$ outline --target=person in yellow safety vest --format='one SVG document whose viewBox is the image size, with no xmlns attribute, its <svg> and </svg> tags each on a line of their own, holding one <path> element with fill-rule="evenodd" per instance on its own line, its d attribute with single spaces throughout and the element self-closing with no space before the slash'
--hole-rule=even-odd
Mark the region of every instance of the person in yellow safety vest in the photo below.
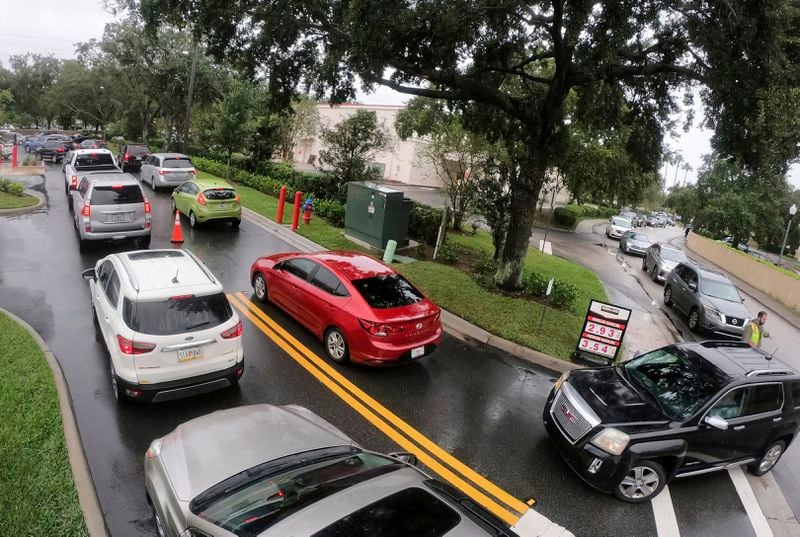
<svg viewBox="0 0 800 537">
<path fill-rule="evenodd" d="M 764 330 L 763 327 L 767 320 L 767 313 L 764 311 L 760 311 L 755 319 L 751 319 L 747 324 L 743 333 L 742 340 L 748 343 L 751 347 L 760 348 L 763 338 L 769 337 L 769 333 Z"/>
</svg>

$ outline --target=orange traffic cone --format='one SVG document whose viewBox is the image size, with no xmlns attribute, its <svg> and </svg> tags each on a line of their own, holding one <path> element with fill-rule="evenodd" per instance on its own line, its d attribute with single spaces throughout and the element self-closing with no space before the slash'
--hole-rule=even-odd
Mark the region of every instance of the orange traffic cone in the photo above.
<svg viewBox="0 0 800 537">
<path fill-rule="evenodd" d="M 176 210 L 172 237 L 171 242 L 174 243 L 180 243 L 184 242 L 180 220 L 180 214 L 178 210 Z"/>
</svg>

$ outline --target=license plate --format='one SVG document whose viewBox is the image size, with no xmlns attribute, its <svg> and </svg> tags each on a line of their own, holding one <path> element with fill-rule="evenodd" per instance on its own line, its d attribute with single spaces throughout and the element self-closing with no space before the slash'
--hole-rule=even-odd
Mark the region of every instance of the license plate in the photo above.
<svg viewBox="0 0 800 537">
<path fill-rule="evenodd" d="M 132 220 L 132 213 L 128 212 L 124 213 L 114 213 L 107 215 L 107 222 L 111 223 L 128 222 Z"/>
<path fill-rule="evenodd" d="M 215 209 L 222 210 L 230 208 L 228 203 L 219 203 L 215 205 Z"/>
<path fill-rule="evenodd" d="M 134 158 L 136 159 L 135 160 L 139 161 L 142 159 L 140 158 L 142 157 L 138 156 Z"/>
<path fill-rule="evenodd" d="M 425 351 L 424 345 L 423 347 L 413 348 L 411 351 L 411 357 L 412 359 L 421 357 L 424 355 Z"/>
<path fill-rule="evenodd" d="M 203 357 L 202 350 L 198 347 L 191 348 L 178 350 L 178 362 L 184 362 L 202 358 Z"/>
</svg>

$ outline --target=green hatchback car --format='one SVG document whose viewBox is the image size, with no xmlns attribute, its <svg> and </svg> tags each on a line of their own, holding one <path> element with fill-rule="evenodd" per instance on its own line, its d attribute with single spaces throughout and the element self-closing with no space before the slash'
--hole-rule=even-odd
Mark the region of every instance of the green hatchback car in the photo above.
<svg viewBox="0 0 800 537">
<path fill-rule="evenodd" d="M 241 224 L 241 208 L 240 197 L 229 183 L 218 179 L 193 179 L 183 183 L 172 192 L 172 211 L 177 210 L 188 217 L 191 227 L 195 227 L 198 223 L 202 223 L 212 220 L 230 222 L 235 229 Z"/>
</svg>

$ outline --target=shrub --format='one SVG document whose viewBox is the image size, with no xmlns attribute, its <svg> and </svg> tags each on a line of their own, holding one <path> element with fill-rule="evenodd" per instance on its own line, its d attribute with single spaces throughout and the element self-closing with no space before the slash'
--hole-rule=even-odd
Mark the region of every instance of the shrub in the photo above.
<svg viewBox="0 0 800 537">
<path fill-rule="evenodd" d="M 578 297 L 579 291 L 578 287 L 574 284 L 556 279 L 554 282 L 551 298 L 551 304 L 556 307 L 563 308 L 573 308 Z M 525 278 L 523 284 L 525 292 L 529 295 L 541 299 L 545 299 L 545 295 L 549 279 L 537 273 L 531 272 Z"/>
<path fill-rule="evenodd" d="M 548 283 L 548 279 L 535 272 L 531 272 L 524 278 L 523 285 L 525 292 L 534 297 L 544 297 Z"/>
<path fill-rule="evenodd" d="M 24 188 L 21 184 L 11 181 L 7 179 L 0 179 L 0 191 L 2 191 L 15 196 L 22 196 L 24 192 Z"/>
<path fill-rule="evenodd" d="M 415 202 L 410 213 L 408 230 L 410 238 L 422 243 L 430 245 L 435 245 L 442 219 L 442 210 L 424 205 Z"/>
<path fill-rule="evenodd" d="M 297 172 L 294 177 L 292 185 L 294 189 L 303 192 L 304 196 L 310 194 L 317 198 L 334 200 L 342 204 L 346 202 L 346 185 L 341 185 L 337 183 L 334 177 L 328 174 L 320 174 Z"/>
<path fill-rule="evenodd" d="M 337 201 L 333 200 L 319 199 L 314 199 L 313 204 L 314 210 L 317 215 L 328 220 L 332 224 L 339 227 L 343 227 L 345 218 L 345 206 Z"/>
<path fill-rule="evenodd" d="M 574 211 L 570 210 L 565 207 L 557 207 L 554 209 L 553 218 L 555 223 L 561 226 L 571 228 L 575 226 L 577 222 L 577 217 Z"/>
<path fill-rule="evenodd" d="M 456 263 L 464 254 L 464 250 L 458 245 L 445 240 L 442 244 L 437 253 L 437 261 L 445 264 L 452 265 Z"/>
</svg>

